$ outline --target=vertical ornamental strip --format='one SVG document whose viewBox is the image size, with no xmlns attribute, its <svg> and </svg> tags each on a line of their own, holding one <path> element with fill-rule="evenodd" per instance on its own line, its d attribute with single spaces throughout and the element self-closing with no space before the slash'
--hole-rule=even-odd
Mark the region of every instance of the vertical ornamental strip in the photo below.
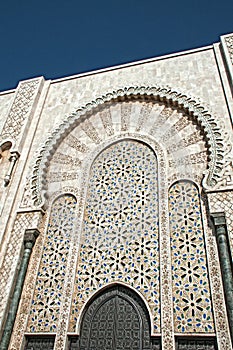
<svg viewBox="0 0 233 350">
<path fill-rule="evenodd" d="M 205 245 L 204 229 L 203 228 L 200 196 L 198 188 L 193 182 L 182 180 L 173 184 L 170 189 L 169 194 L 170 227 L 171 237 L 172 270 L 173 280 L 172 286 L 173 290 L 174 320 L 175 332 L 180 334 L 191 333 L 214 333 L 214 326 L 212 310 L 211 295 L 209 283 L 209 275 L 207 265 L 207 259 Z"/>
<path fill-rule="evenodd" d="M 29 261 L 32 251 L 32 249 L 39 234 L 39 231 L 36 229 L 31 230 L 25 230 L 24 242 L 24 249 L 19 271 L 12 299 L 10 305 L 3 335 L 0 344 L 0 350 L 7 350 L 12 332 L 17 311 L 21 295 L 26 274 Z"/>
<path fill-rule="evenodd" d="M 225 295 L 230 328 L 231 338 L 233 344 L 233 281 L 231 261 L 227 236 L 226 223 L 225 217 L 224 213 L 212 213 L 211 217 L 215 227 L 217 242 L 219 254 L 220 264 Z"/>
</svg>

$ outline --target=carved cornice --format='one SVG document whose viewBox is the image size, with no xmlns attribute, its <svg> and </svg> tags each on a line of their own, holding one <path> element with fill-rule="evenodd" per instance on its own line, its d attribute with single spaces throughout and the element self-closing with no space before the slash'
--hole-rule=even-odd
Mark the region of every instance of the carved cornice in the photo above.
<svg viewBox="0 0 233 350">
<path fill-rule="evenodd" d="M 203 182 L 204 187 L 209 188 L 216 186 L 223 168 L 224 150 L 224 143 L 220 128 L 217 121 L 211 113 L 196 100 L 180 92 L 175 91 L 167 87 L 151 86 L 153 87 L 144 86 L 139 87 L 126 87 L 102 96 L 78 109 L 73 113 L 55 130 L 52 133 L 41 148 L 34 164 L 31 183 L 32 197 L 35 206 L 41 206 L 46 196 L 46 174 L 49 163 L 55 151 L 61 142 L 70 131 L 92 113 L 96 112 L 102 106 L 108 102 L 118 102 L 131 100 L 157 101 L 166 103 L 175 107 L 179 108 L 189 115 L 198 124 L 203 128 L 205 135 L 205 139 L 208 146 L 209 154 L 208 169 L 206 172 Z"/>
</svg>

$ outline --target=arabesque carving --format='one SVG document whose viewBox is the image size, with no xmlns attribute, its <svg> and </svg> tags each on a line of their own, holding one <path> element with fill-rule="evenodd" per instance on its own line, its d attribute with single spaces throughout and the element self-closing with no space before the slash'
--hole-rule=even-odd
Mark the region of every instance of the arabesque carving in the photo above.
<svg viewBox="0 0 233 350">
<path fill-rule="evenodd" d="M 227 151 L 225 149 L 225 142 L 221 133 L 221 129 L 213 115 L 198 102 L 184 94 L 180 93 L 169 88 L 163 88 L 156 86 L 152 87 L 127 87 L 107 94 L 91 102 L 80 108 L 69 116 L 50 136 L 41 148 L 38 156 L 34 165 L 31 182 L 32 198 L 35 206 L 43 205 L 46 195 L 46 183 L 47 169 L 51 158 L 59 145 L 62 141 L 75 127 L 81 123 L 92 139 L 97 144 L 102 141 L 88 121 L 83 122 L 87 115 L 101 110 L 102 107 L 110 102 L 136 101 L 161 102 L 169 106 L 176 107 L 190 116 L 202 129 L 205 135 L 205 140 L 207 144 L 209 152 L 208 159 L 208 169 L 205 174 L 203 182 L 204 187 L 209 188 L 214 188 L 217 184 L 221 176 L 221 172 L 224 166 L 224 155 Z M 123 129 L 127 130 L 127 119 L 125 119 L 123 125 Z M 109 116 L 103 114 L 102 117 L 105 123 Z M 112 134 L 112 125 L 107 133 Z M 137 128 L 141 128 L 141 120 Z M 70 175 L 64 174 L 63 177 L 66 178 Z M 150 108 L 144 113 L 150 113 Z M 150 133 L 153 133 L 153 125 Z M 169 112 L 169 107 L 165 112 Z M 165 120 L 169 116 L 164 116 Z M 171 108 L 170 113 L 173 113 Z M 178 125 L 178 128 L 183 127 Z"/>
</svg>

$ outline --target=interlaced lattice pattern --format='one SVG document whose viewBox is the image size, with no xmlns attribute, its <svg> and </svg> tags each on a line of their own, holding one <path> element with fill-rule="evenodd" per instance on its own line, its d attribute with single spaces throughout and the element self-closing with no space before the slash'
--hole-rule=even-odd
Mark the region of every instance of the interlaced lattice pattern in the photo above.
<svg viewBox="0 0 233 350">
<path fill-rule="evenodd" d="M 28 331 L 35 332 L 55 332 L 57 327 L 57 323 L 59 315 L 67 267 L 67 261 L 69 253 L 70 239 L 74 227 L 74 223 L 76 203 L 74 196 L 66 194 L 58 198 L 53 204 L 51 212 L 41 260 L 34 294 L 32 302 L 28 327 Z"/>
<path fill-rule="evenodd" d="M 159 307 L 159 268 L 158 223 L 157 172 L 157 163 L 156 156 L 150 148 L 143 144 L 135 141 L 126 140 L 117 143 L 108 148 L 99 155 L 92 165 L 86 202 L 84 223 L 81 242 L 73 300 L 71 324 L 71 331 L 75 331 L 76 321 L 81 308 L 87 299 L 94 291 L 110 282 L 121 281 L 138 289 L 147 299 L 154 317 L 154 328 L 158 331 L 160 322 Z"/>
<path fill-rule="evenodd" d="M 199 194 L 195 185 L 189 182 L 182 181 L 173 185 L 170 190 L 169 197 L 170 221 L 171 238 L 172 260 L 173 284 L 174 317 L 175 331 L 184 333 L 195 332 L 213 332 L 214 330 L 208 274 L 205 247 L 201 214 Z"/>
<path fill-rule="evenodd" d="M 9 137 L 16 139 L 20 133 L 25 120 L 35 97 L 36 91 L 40 82 L 39 78 L 28 82 L 21 83 L 20 87 L 18 91 L 8 117 L 4 125 L 2 132 L 1 139 Z"/>
</svg>

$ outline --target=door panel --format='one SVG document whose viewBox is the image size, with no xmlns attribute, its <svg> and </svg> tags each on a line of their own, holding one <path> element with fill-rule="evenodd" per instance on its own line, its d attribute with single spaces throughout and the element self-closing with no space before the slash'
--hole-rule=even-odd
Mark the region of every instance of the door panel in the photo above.
<svg viewBox="0 0 233 350">
<path fill-rule="evenodd" d="M 147 350 L 151 349 L 150 330 L 150 325 L 148 312 L 143 302 L 140 297 L 129 289 L 122 286 L 116 286 L 107 290 L 106 290 L 91 302 L 84 315 L 81 327 L 80 340 L 80 350 Z"/>
</svg>

